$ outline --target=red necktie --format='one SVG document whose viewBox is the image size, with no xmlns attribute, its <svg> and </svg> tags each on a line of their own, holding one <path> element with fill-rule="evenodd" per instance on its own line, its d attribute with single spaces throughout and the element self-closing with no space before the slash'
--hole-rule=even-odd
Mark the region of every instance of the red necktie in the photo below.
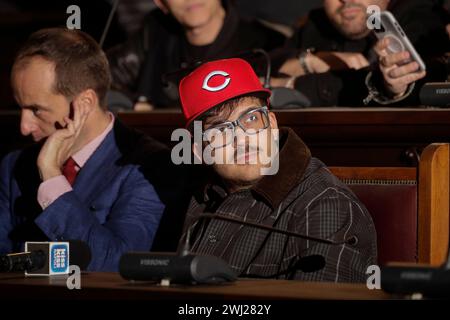
<svg viewBox="0 0 450 320">
<path fill-rule="evenodd" d="M 74 182 L 77 175 L 76 167 L 76 163 L 72 157 L 70 157 L 65 163 L 63 166 L 62 172 L 63 174 L 71 185 L 73 185 Z"/>
</svg>

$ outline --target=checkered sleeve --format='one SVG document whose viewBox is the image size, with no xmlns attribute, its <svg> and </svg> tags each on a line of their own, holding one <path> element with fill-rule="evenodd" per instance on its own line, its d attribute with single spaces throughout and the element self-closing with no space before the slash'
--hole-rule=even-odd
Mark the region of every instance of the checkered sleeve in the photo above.
<svg viewBox="0 0 450 320">
<path fill-rule="evenodd" d="M 366 271 L 368 266 L 376 263 L 376 234 L 374 225 L 367 210 L 356 198 L 352 193 L 345 189 L 337 187 L 328 187 L 311 200 L 306 207 L 306 213 L 304 222 L 301 228 L 306 235 L 323 239 L 328 239 L 340 244 L 324 244 L 306 240 L 306 249 L 303 244 L 300 254 L 301 258 L 313 255 L 322 255 L 325 260 L 325 265 L 320 271 L 307 273 L 298 270 L 294 278 L 309 281 L 356 282 L 366 282 Z M 349 243 L 341 243 L 350 239 Z"/>
</svg>

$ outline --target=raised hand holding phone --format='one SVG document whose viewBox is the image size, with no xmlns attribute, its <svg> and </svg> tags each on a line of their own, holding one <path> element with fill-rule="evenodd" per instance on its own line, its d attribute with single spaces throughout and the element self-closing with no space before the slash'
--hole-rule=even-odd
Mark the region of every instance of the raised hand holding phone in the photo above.
<svg viewBox="0 0 450 320">
<path fill-rule="evenodd" d="M 71 103 L 69 114 L 63 118 L 64 126 L 55 122 L 56 130 L 48 137 L 42 147 L 38 157 L 37 162 L 41 178 L 44 181 L 62 174 L 62 167 L 67 159 L 82 148 L 82 143 L 80 137 L 83 128 L 91 109 L 85 103 L 77 102 L 75 98 Z M 73 114 L 71 118 L 71 113 Z"/>
<path fill-rule="evenodd" d="M 385 49 L 388 54 L 393 54 L 407 51 L 409 55 L 407 60 L 402 61 L 402 64 L 406 64 L 409 62 L 413 61 L 417 62 L 421 71 L 426 71 L 426 66 L 421 57 L 398 22 L 395 17 L 391 12 L 387 11 L 380 12 L 379 21 L 379 28 L 374 29 L 375 36 L 380 40 L 386 40 L 387 46 Z"/>
<path fill-rule="evenodd" d="M 426 66 L 398 22 L 390 12 L 385 11 L 380 14 L 380 28 L 374 30 L 375 35 L 379 40 L 375 46 L 374 49 L 379 59 L 379 67 L 384 79 L 386 89 L 395 97 L 400 97 L 405 94 L 410 84 L 426 76 Z"/>
<path fill-rule="evenodd" d="M 386 88 L 395 97 L 399 97 L 405 94 L 410 84 L 426 76 L 426 71 L 420 69 L 419 63 L 410 60 L 410 53 L 407 51 L 403 51 L 395 53 L 389 53 L 388 48 L 389 47 L 390 39 L 383 39 L 378 42 L 374 48 L 379 58 L 379 68 L 383 76 Z"/>
</svg>

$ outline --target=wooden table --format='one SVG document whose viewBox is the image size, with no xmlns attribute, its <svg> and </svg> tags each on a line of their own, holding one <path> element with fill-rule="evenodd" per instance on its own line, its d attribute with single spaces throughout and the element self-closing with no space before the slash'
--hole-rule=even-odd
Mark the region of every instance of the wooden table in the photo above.
<svg viewBox="0 0 450 320">
<path fill-rule="evenodd" d="M 212 301 L 233 300 L 310 300 L 314 299 L 329 300 L 370 300 L 389 299 L 393 297 L 380 290 L 368 290 L 365 284 L 343 284 L 278 280 L 267 280 L 241 279 L 236 282 L 222 285 L 204 285 L 188 286 L 176 285 L 169 287 L 162 287 L 153 283 L 139 282 L 130 282 L 122 279 L 118 273 L 83 273 L 81 279 L 81 290 L 67 290 L 65 277 L 26 277 L 22 274 L 0 274 L 0 298 L 12 299 L 17 298 L 27 299 L 31 298 L 48 299 L 111 299 L 126 300 L 130 299 L 149 300 L 208 300 Z"/>
</svg>

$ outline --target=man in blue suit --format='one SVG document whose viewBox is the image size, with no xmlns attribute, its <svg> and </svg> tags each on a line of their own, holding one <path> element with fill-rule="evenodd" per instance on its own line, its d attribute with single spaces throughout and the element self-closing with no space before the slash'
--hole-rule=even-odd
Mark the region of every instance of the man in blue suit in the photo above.
<svg viewBox="0 0 450 320">
<path fill-rule="evenodd" d="M 92 253 L 92 259 L 88 269 L 99 271 L 117 271 L 120 255 L 131 250 L 150 250 L 164 207 L 151 181 L 152 168 L 164 158 L 167 153 L 165 147 L 152 139 L 125 127 L 106 109 L 105 96 L 111 82 L 108 63 L 103 52 L 91 37 L 81 31 L 56 28 L 41 30 L 33 34 L 19 52 L 13 66 L 11 79 L 16 100 L 21 108 L 21 131 L 23 135 L 30 135 L 36 143 L 30 147 L 6 156 L 0 166 L 0 254 L 21 251 L 25 241 L 59 241 L 77 239 L 88 243 Z"/>
</svg>

